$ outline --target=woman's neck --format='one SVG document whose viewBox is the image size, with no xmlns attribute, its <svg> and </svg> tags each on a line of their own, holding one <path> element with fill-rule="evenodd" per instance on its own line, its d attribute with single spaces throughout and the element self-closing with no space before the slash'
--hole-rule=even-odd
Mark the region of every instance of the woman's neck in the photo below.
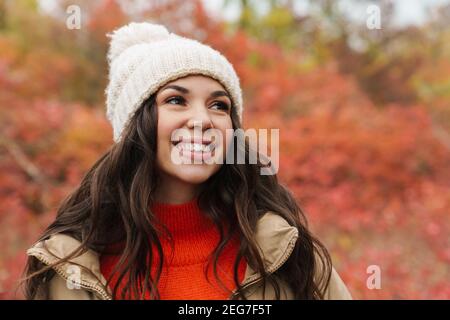
<svg viewBox="0 0 450 320">
<path fill-rule="evenodd" d="M 159 185 L 154 194 L 154 201 L 157 202 L 171 204 L 181 204 L 189 202 L 193 199 L 199 195 L 200 186 L 195 184 L 189 183 L 163 173 L 160 177 Z"/>
</svg>

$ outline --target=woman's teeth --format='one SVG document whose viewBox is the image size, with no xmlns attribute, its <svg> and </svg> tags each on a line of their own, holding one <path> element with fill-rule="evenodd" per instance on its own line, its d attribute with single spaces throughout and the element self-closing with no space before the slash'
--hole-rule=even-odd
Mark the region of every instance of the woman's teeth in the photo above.
<svg viewBox="0 0 450 320">
<path fill-rule="evenodd" d="M 175 146 L 181 150 L 187 151 L 202 152 L 211 152 L 214 148 L 212 143 L 208 144 L 208 145 L 196 143 L 188 143 L 180 142 Z"/>
</svg>

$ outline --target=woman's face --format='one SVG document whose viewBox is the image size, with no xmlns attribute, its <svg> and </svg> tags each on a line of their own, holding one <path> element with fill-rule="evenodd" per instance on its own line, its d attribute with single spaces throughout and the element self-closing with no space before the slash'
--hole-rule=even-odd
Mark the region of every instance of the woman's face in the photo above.
<svg viewBox="0 0 450 320">
<path fill-rule="evenodd" d="M 226 147 L 230 132 L 232 128 L 231 113 L 231 99 L 222 85 L 214 79 L 200 75 L 192 75 L 167 83 L 156 93 L 156 103 L 158 110 L 157 155 L 157 166 L 160 171 L 163 182 L 172 181 L 179 183 L 197 185 L 204 182 L 218 170 L 222 164 L 212 161 L 204 160 L 210 157 L 223 157 L 226 152 Z M 209 133 L 218 130 L 223 138 L 215 141 Z M 183 132 L 183 136 L 175 138 L 173 134 L 177 129 L 178 133 Z M 173 155 L 179 155 L 175 161 Z M 183 159 L 183 163 L 180 163 L 179 159 Z M 211 128 L 215 129 L 206 131 Z"/>
</svg>

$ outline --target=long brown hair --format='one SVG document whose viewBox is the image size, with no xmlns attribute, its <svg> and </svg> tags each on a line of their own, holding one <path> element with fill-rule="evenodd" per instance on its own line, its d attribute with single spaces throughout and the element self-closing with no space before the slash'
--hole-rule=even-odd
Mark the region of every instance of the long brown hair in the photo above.
<svg viewBox="0 0 450 320">
<path fill-rule="evenodd" d="M 110 147 L 84 176 L 79 187 L 62 202 L 57 211 L 56 219 L 43 233 L 38 241 L 47 239 L 52 235 L 60 233 L 68 235 L 81 242 L 80 247 L 70 255 L 48 267 L 30 255 L 24 273 L 24 291 L 26 299 L 34 299 L 41 291 L 48 292 L 48 282 L 54 274 L 53 267 L 89 250 L 101 252 L 115 244 L 122 243 L 121 257 L 112 274 L 118 277 L 113 289 L 113 297 L 118 297 L 119 283 L 126 281 L 120 296 L 122 299 L 136 297 L 144 300 L 147 291 L 152 299 L 159 299 L 157 285 L 164 262 L 162 248 L 158 235 L 164 226 L 159 225 L 151 210 L 146 210 L 153 201 L 152 195 L 158 186 L 158 172 L 155 166 L 158 113 L 154 93 L 134 113 L 124 131 L 123 139 Z M 245 164 L 223 164 L 220 169 L 205 182 L 198 197 L 198 205 L 214 222 L 220 233 L 220 239 L 211 256 L 215 275 L 218 281 L 216 268 L 217 261 L 223 249 L 231 238 L 233 230 L 238 230 L 240 246 L 234 265 L 233 274 L 237 292 L 235 298 L 246 298 L 238 280 L 238 267 L 241 260 L 245 258 L 248 264 L 261 275 L 264 289 L 269 282 L 275 290 L 276 298 L 280 299 L 280 286 L 277 279 L 281 279 L 290 286 L 296 299 L 322 299 L 331 277 L 331 259 L 326 249 L 308 230 L 306 217 L 287 188 L 278 182 L 276 175 L 260 175 L 261 163 L 253 164 L 248 163 L 249 148 L 248 141 L 244 141 Z M 289 224 L 298 228 L 299 237 L 292 254 L 282 268 L 270 275 L 266 271 L 255 238 L 255 227 L 258 220 L 266 211 L 272 211 L 284 218 Z M 231 117 L 234 130 L 242 127 L 233 107 Z M 151 264 L 157 264 L 156 274 L 151 276 Z M 222 221 L 231 227 L 224 230 Z"/>
</svg>

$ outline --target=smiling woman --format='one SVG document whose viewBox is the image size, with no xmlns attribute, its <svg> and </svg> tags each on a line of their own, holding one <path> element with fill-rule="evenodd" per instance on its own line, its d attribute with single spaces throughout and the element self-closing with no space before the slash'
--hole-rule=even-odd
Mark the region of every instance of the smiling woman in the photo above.
<svg viewBox="0 0 450 320">
<path fill-rule="evenodd" d="M 276 175 L 260 175 L 261 163 L 206 163 L 205 159 L 212 156 L 222 158 L 226 156 L 235 137 L 228 132 L 242 128 L 242 96 L 238 78 L 233 68 L 223 55 L 206 45 L 168 32 L 163 26 L 146 23 L 132 23 L 113 32 L 109 54 L 110 80 L 107 90 L 107 116 L 112 125 L 115 143 L 89 170 L 78 188 L 64 200 L 58 210 L 56 219 L 30 249 L 26 272 L 25 292 L 28 299 L 351 299 L 348 290 L 333 267 L 327 249 L 308 231 L 306 218 L 289 191 L 277 181 Z M 201 159 L 200 163 L 174 163 L 173 153 L 189 159 Z M 248 159 L 250 148 L 246 140 L 239 151 Z M 204 134 L 212 129 L 220 133 L 221 139 L 213 139 Z M 173 132 L 182 130 L 187 134 L 174 138 Z"/>
</svg>

